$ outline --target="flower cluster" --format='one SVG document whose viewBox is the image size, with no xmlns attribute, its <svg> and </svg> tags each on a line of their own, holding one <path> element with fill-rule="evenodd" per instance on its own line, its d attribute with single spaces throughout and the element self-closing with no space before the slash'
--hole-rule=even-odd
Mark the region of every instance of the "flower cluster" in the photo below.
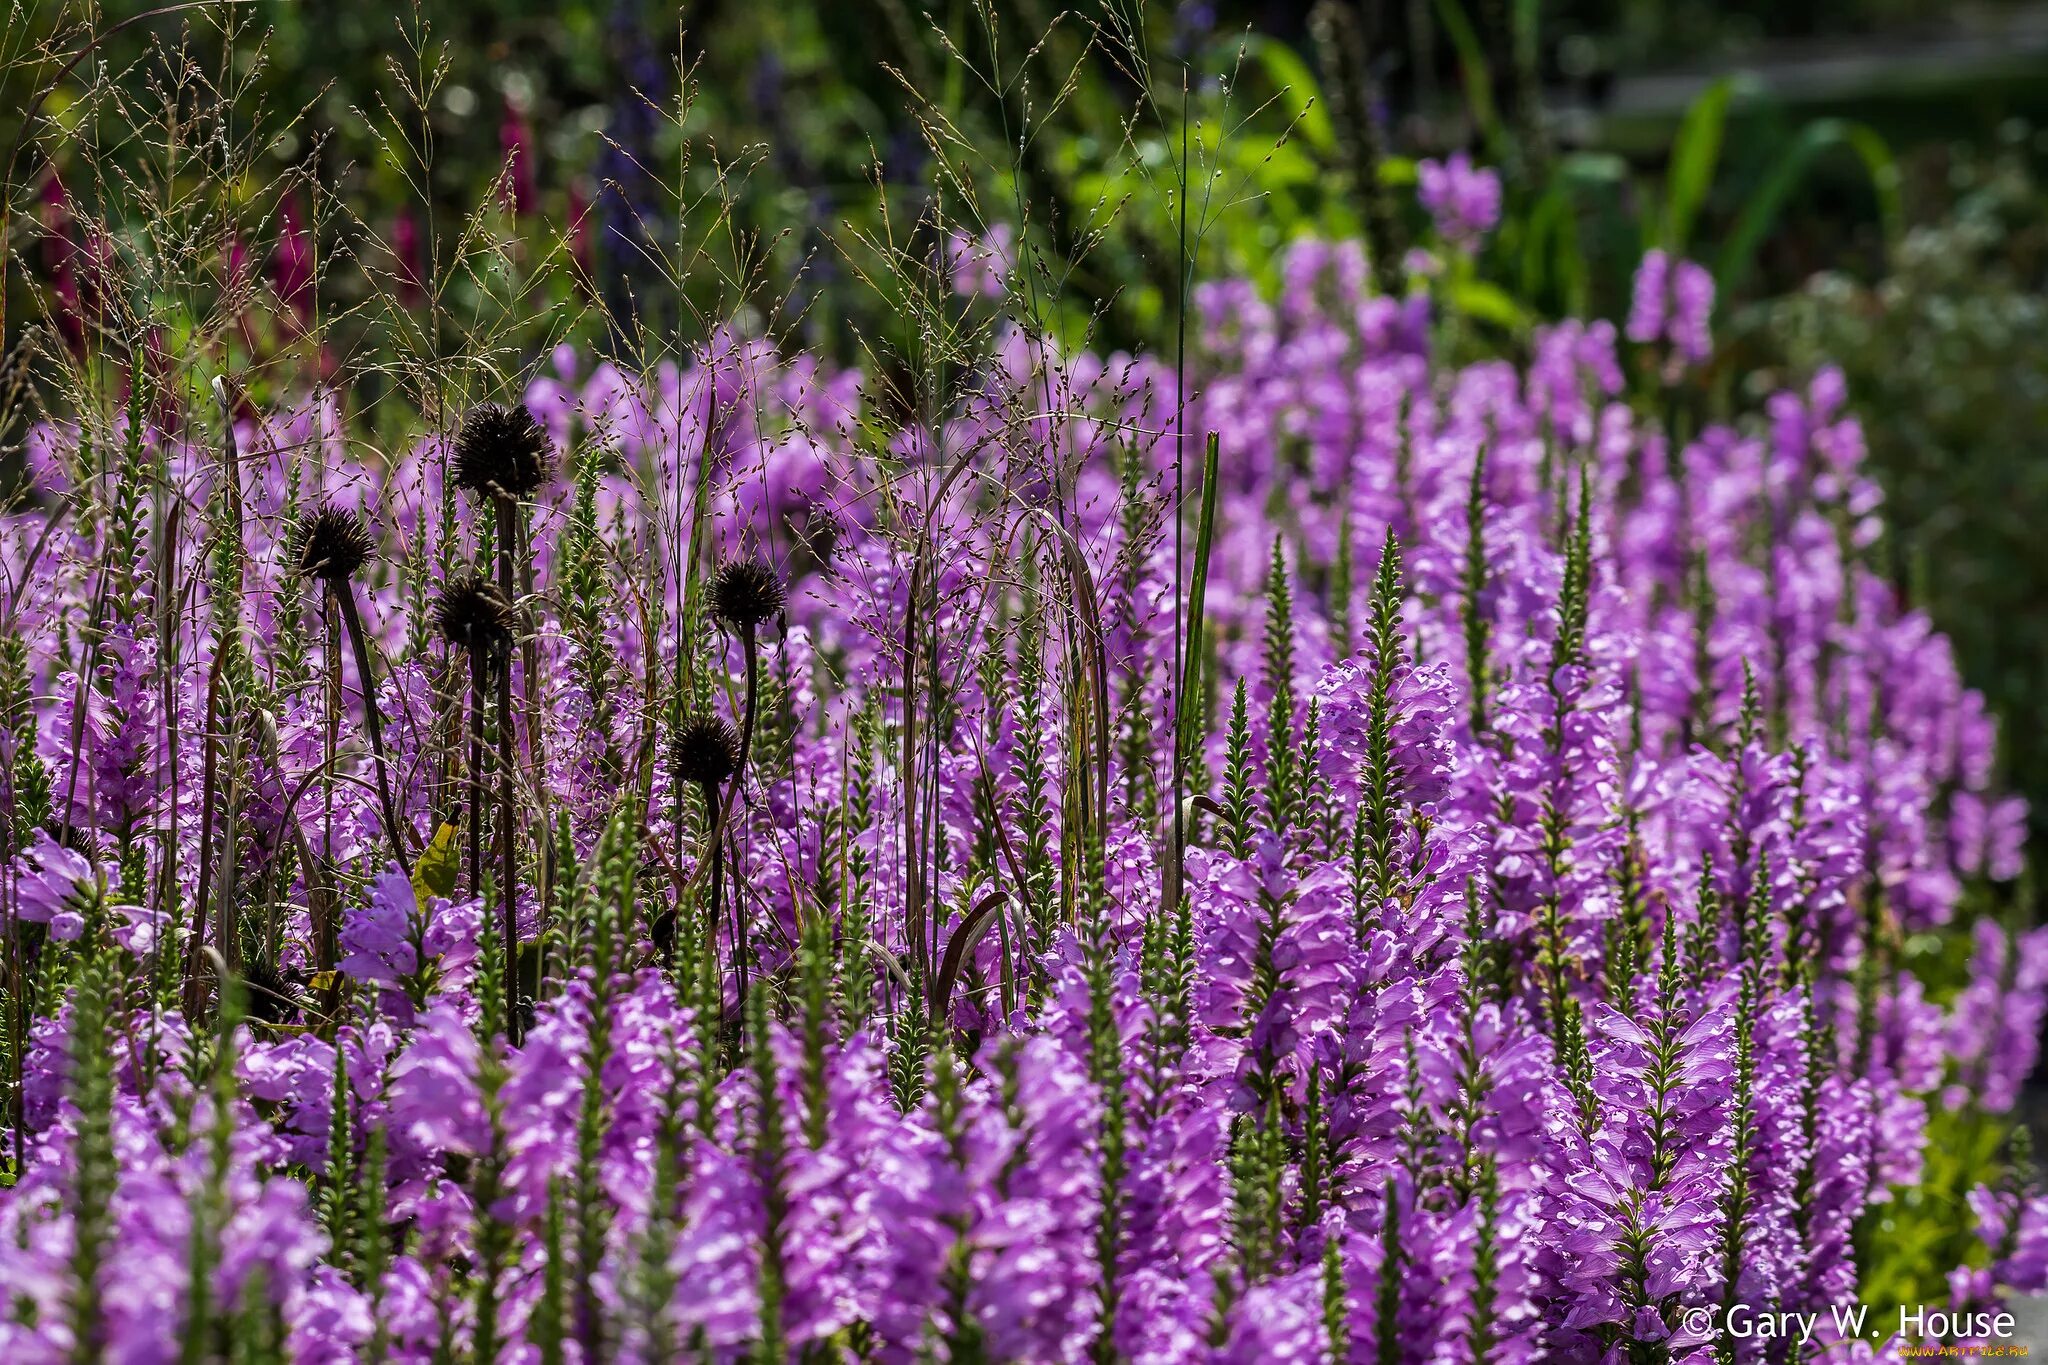
<svg viewBox="0 0 2048 1365">
<path fill-rule="evenodd" d="M 1683 263 L 1646 262 L 1629 328 L 1570 321 L 1535 337 L 1527 363 L 1434 364 L 1424 308 L 1371 294 L 1354 246 L 1303 243 L 1276 299 L 1234 282 L 1205 286 L 1187 394 L 1156 358 L 1053 353 L 1042 338 L 1006 330 L 954 402 L 887 437 L 856 376 L 722 333 L 689 365 L 636 376 L 565 350 L 524 393 L 381 463 L 350 459 L 325 394 L 296 411 L 237 418 L 232 462 L 197 428 L 143 431 L 110 476 L 71 430 L 40 429 L 27 458 L 43 507 L 0 522 L 12 597 L 0 665 L 7 849 L 0 1359 L 150 1361 L 225 1346 L 252 1360 L 1570 1361 L 1763 1355 L 1688 1330 L 1703 1304 L 1825 1309 L 1859 1290 L 1858 1225 L 1919 1180 L 1931 1125 L 1958 1113 L 2001 1124 L 2034 1062 L 2048 947 L 1975 912 L 2020 866 L 2021 810 L 1993 784 L 1994 728 L 1939 635 L 1872 568 L 1880 502 L 1836 377 L 1775 397 L 1758 419 L 1689 430 L 1667 384 L 1625 393 L 1625 344 L 1703 357 L 1709 294 Z M 1952 1240 L 1986 1245 L 1953 1279 L 1958 1302 L 2045 1279 L 2048 1204 L 1988 1176 Z M 1493 194 L 1456 166 L 1429 171 L 1440 217 L 1484 232 Z M 1970 934 L 1978 966 L 1960 993 L 1907 943 Z M 150 478 L 199 514 L 156 522 Z"/>
<path fill-rule="evenodd" d="M 1418 197 L 1432 217 L 1439 233 L 1448 241 L 1467 250 L 1475 247 L 1498 223 L 1501 210 L 1501 186 L 1498 174 L 1489 168 L 1475 167 L 1467 153 L 1459 151 L 1443 162 L 1427 159 L 1417 163 Z"/>
<path fill-rule="evenodd" d="M 1675 357 L 1693 365 L 1706 361 L 1711 351 L 1710 320 L 1715 293 L 1714 279 L 1702 265 L 1686 259 L 1673 260 L 1659 248 L 1646 253 L 1635 278 L 1632 304 L 1627 324 L 1628 339 L 1644 346 L 1667 340 Z"/>
</svg>

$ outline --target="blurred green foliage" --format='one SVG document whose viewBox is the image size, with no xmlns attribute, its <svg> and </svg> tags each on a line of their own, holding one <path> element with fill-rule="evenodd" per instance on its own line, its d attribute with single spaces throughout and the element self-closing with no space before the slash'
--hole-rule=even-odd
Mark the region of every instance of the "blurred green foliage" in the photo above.
<svg viewBox="0 0 2048 1365">
<path fill-rule="evenodd" d="M 1899 581 L 1954 640 L 1965 677 L 1984 690 L 2003 718 L 2007 778 L 2032 797 L 2036 831 L 2048 830 L 2048 731 L 2042 711 L 2048 684 L 2048 461 L 2042 434 L 2048 430 L 2048 191 L 2032 168 L 2048 140 L 2016 125 L 1996 150 L 1942 149 L 1924 158 L 1915 195 L 1926 216 L 1904 236 L 1887 273 L 1873 282 L 1828 270 L 1788 296 L 1757 305 L 1736 317 L 1736 338 L 1766 366 L 1803 374 L 1829 362 L 1844 368 L 1887 492 L 1894 569 Z"/>
</svg>

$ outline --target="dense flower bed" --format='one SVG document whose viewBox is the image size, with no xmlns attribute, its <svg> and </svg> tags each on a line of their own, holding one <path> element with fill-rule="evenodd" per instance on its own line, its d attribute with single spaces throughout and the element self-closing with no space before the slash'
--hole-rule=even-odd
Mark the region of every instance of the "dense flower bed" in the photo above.
<svg viewBox="0 0 2048 1365">
<path fill-rule="evenodd" d="M 1994 728 L 1939 637 L 1867 566 L 1880 504 L 1835 376 L 1693 435 L 1686 369 L 1707 355 L 1705 277 L 1657 257 L 1624 338 L 1603 321 L 1541 331 L 1527 363 L 1432 364 L 1425 311 L 1371 295 L 1354 248 L 1297 245 L 1277 300 L 1237 283 L 1205 288 L 1183 442 L 1172 366 L 1144 357 L 1049 356 L 1009 329 L 938 425 L 888 424 L 849 376 L 727 336 L 688 369 L 636 378 L 563 352 L 523 396 L 540 430 L 503 411 L 383 463 L 354 459 L 330 400 L 274 417 L 238 412 L 230 454 L 199 431 L 101 443 L 46 427 L 29 450 L 40 503 L 0 529 L 13 857 L 3 906 L 25 1032 L 13 1188 L 0 1191 L 1 1357 L 143 1360 L 232 1341 L 249 1359 L 1422 1361 L 1761 1358 L 1763 1345 L 1701 1331 L 1693 1307 L 1823 1309 L 1858 1296 L 1857 1222 L 1920 1178 L 1931 1115 L 2007 1115 L 2036 1056 L 2048 938 L 1957 918 L 1970 889 L 2018 875 L 2023 811 L 1992 784 Z M 1954 1307 L 2048 1283 L 2048 1203 L 2007 1179 L 1980 1189 Z M 1968 986 L 1931 999 L 1907 946 L 1969 936 Z M 1200 614 L 1201 432 L 1220 435 Z M 1177 810 L 1174 743 L 1182 655 L 1198 683 Z M 373 763 L 359 659 L 370 663 L 386 764 Z"/>
</svg>

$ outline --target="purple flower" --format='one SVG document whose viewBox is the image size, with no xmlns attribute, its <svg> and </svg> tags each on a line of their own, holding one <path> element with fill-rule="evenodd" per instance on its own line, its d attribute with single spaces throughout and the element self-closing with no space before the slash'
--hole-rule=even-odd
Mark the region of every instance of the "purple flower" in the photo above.
<svg viewBox="0 0 2048 1365">
<path fill-rule="evenodd" d="M 392 1129 L 412 1144 L 428 1152 L 474 1155 L 484 1150 L 487 1137 L 485 1113 L 477 1085 L 480 1046 L 471 1030 L 450 1005 L 440 1004 L 423 1013 L 415 1023 L 411 1040 L 389 1075 L 389 1101 Z"/>
<path fill-rule="evenodd" d="M 394 866 L 387 866 L 373 881 L 367 903 L 345 910 L 340 937 L 342 971 L 367 984 L 406 989 L 419 1001 L 438 986 L 460 984 L 477 955 L 482 913 L 480 902 L 434 897 L 423 910 L 412 882 Z"/>
<path fill-rule="evenodd" d="M 1387 688 L 1388 741 L 1392 770 L 1398 775 L 1396 791 L 1400 800 L 1415 806 L 1430 805 L 1448 792 L 1453 753 L 1449 732 L 1455 704 L 1447 668 L 1442 663 L 1416 667 L 1403 665 Z M 1371 739 L 1372 664 L 1363 654 L 1328 667 L 1315 686 L 1321 704 L 1324 769 L 1340 791 L 1352 792 L 1366 768 Z"/>
<path fill-rule="evenodd" d="M 1715 284 L 1711 273 L 1694 261 L 1672 258 L 1659 248 L 1646 252 L 1635 275 L 1632 303 L 1626 329 L 1628 339 L 1642 346 L 1668 340 L 1676 357 L 1696 366 L 1712 355 L 1710 321 L 1715 295 Z"/>
<path fill-rule="evenodd" d="M 1500 219 L 1501 187 L 1498 175 L 1491 169 L 1474 167 L 1467 153 L 1459 150 L 1444 163 L 1425 158 L 1417 166 L 1420 202 L 1431 214 L 1442 237 L 1460 250 L 1473 250 Z"/>
<path fill-rule="evenodd" d="M 34 831 L 29 848 L 13 861 L 15 912 L 24 921 L 50 925 L 53 937 L 75 940 L 83 930 L 82 912 L 97 905 L 102 895 L 101 881 L 91 862 L 77 851 L 60 845 L 40 828 Z"/>
<path fill-rule="evenodd" d="M 342 970 L 366 983 L 395 986 L 418 971 L 418 905 L 411 881 L 393 865 L 380 872 L 373 883 L 367 904 L 346 912 L 341 932 Z"/>
<path fill-rule="evenodd" d="M 1631 308 L 1625 329 L 1629 341 L 1644 345 L 1655 342 L 1665 334 L 1670 308 L 1670 258 L 1662 249 L 1652 249 L 1643 256 L 1634 278 Z"/>
<path fill-rule="evenodd" d="M 2010 936 L 1994 921 L 1985 918 L 1973 926 L 1976 949 L 1968 981 L 1950 1012 L 1948 1049 L 1955 1062 L 1955 1076 L 1945 1096 L 1951 1109 L 1973 1103 L 1992 1113 L 2008 1113 L 2017 1100 L 2021 1084 L 2035 1067 L 2043 1017 L 2048 1013 L 2048 927 Z"/>
<path fill-rule="evenodd" d="M 1712 275 L 1702 266 L 1692 261 L 1681 259 L 1674 264 L 1672 271 L 1673 306 L 1669 328 L 1669 337 L 1678 354 L 1693 364 L 1703 363 L 1711 354 L 1710 318 L 1715 296 L 1715 285 Z"/>
</svg>

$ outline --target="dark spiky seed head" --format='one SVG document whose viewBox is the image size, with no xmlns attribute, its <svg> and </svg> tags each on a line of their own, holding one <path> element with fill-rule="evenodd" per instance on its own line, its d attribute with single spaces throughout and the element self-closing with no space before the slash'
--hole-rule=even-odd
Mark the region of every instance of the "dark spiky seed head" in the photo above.
<svg viewBox="0 0 2048 1365">
<path fill-rule="evenodd" d="M 785 591 L 777 574 L 759 559 L 749 558 L 727 562 L 719 568 L 713 578 L 710 590 L 712 612 L 717 619 L 736 629 L 749 630 L 783 611 L 786 599 Z"/>
<path fill-rule="evenodd" d="M 670 749 L 675 779 L 701 786 L 720 786 L 738 769 L 740 740 L 733 726 L 722 719 L 706 715 L 688 719 L 672 739 Z"/>
<path fill-rule="evenodd" d="M 553 462 L 553 447 L 544 429 L 523 404 L 509 407 L 486 401 L 468 410 L 455 440 L 453 474 L 456 485 L 482 498 L 502 494 L 517 500 L 529 499 L 544 486 Z"/>
<path fill-rule="evenodd" d="M 268 1024 L 287 1024 L 300 1013 L 300 996 L 295 984 L 274 966 L 259 959 L 248 964 L 243 974 L 247 1011 L 257 1019 Z"/>
<path fill-rule="evenodd" d="M 513 638 L 516 620 L 513 606 L 494 584 L 476 575 L 464 574 L 448 583 L 434 609 L 436 622 L 442 634 L 451 644 L 495 660 L 507 656 Z"/>
<path fill-rule="evenodd" d="M 289 548 L 293 571 L 299 576 L 334 581 L 353 579 L 375 551 L 374 539 L 364 520 L 352 511 L 328 505 L 300 518 L 294 526 Z"/>
</svg>

